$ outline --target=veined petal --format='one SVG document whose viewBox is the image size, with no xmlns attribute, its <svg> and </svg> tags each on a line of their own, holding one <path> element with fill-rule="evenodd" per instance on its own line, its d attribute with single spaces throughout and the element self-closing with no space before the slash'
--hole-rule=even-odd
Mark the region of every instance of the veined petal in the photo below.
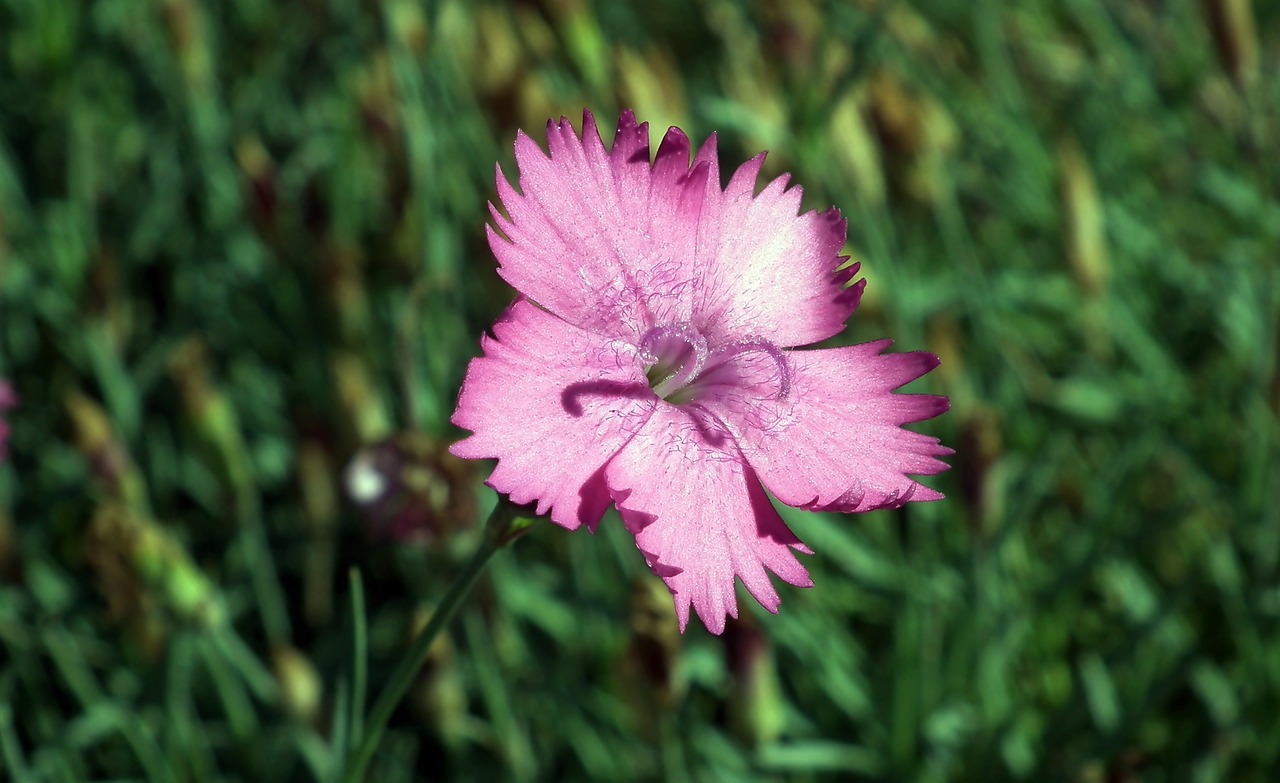
<svg viewBox="0 0 1280 783">
<path fill-rule="evenodd" d="M 499 492 L 509 493 L 515 503 L 537 503 L 537 511 L 570 530 L 584 523 L 594 528 L 611 501 L 603 479 L 604 464 L 641 428 L 657 404 L 638 361 L 610 339 L 576 327 L 524 300 L 517 301 L 494 326 L 495 338 L 482 338 L 483 355 L 470 363 L 452 422 L 475 433 L 451 447 L 450 452 L 462 458 L 495 458 L 499 461 L 487 483 Z"/>
<path fill-rule="evenodd" d="M 547 125 L 548 154 L 522 132 L 514 145 L 519 169 L 520 194 L 498 173 L 498 198 L 507 216 L 491 207 L 495 224 L 488 229 L 489 243 L 500 264 L 499 274 L 514 288 L 560 317 L 583 328 L 615 336 L 635 338 L 657 323 L 688 319 L 692 300 L 691 282 L 701 211 L 707 192 L 709 166 L 704 160 L 690 167 L 690 143 L 682 132 L 672 128 L 660 146 L 655 162 L 650 167 L 647 123 L 638 125 L 630 111 L 621 115 L 611 151 L 604 148 L 591 113 L 585 111 L 581 137 L 566 119 Z"/>
<path fill-rule="evenodd" d="M 784 352 L 790 367 L 790 392 L 782 399 L 736 394 L 706 395 L 698 403 L 722 419 L 763 483 L 780 501 L 796 507 L 852 512 L 899 506 L 908 501 L 940 500 L 943 495 L 913 480 L 908 475 L 933 475 L 949 468 L 937 458 L 953 453 L 934 438 L 903 429 L 902 424 L 928 419 L 948 409 L 947 399 L 939 396 L 896 394 L 892 391 L 937 366 L 937 358 L 927 353 L 880 354 L 892 341 L 882 340 L 855 346 L 821 350 Z"/>
<path fill-rule="evenodd" d="M 673 594 L 681 629 L 686 627 L 691 605 L 711 633 L 723 632 L 726 616 L 737 616 L 735 578 L 740 579 L 753 597 L 770 612 L 776 612 L 780 601 L 768 574 L 769 570 L 790 584 L 806 587 L 812 584 L 806 570 L 796 559 L 792 550 L 808 552 L 777 514 L 752 470 L 746 465 L 730 437 L 712 421 L 698 421 L 685 410 L 662 403 L 632 440 L 610 461 L 605 476 L 618 510 L 653 572 L 662 577 Z"/>
<path fill-rule="evenodd" d="M 840 255 L 846 236 L 847 222 L 835 208 L 798 214 L 802 190 L 798 187 L 787 188 L 788 174 L 771 181 L 757 196 L 754 192 L 764 153 L 739 166 L 723 193 L 714 187 L 703 210 L 698 242 L 700 278 L 694 321 L 711 341 L 734 342 L 746 336 L 761 337 L 780 347 L 808 346 L 839 333 L 858 303 L 864 283 L 849 284 L 859 271 L 857 263 L 836 271 L 847 258 Z"/>
</svg>

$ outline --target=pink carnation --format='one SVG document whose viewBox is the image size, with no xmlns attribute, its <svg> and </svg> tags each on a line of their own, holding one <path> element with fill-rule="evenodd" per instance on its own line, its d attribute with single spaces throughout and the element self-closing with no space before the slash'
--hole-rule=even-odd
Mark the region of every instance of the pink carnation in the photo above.
<svg viewBox="0 0 1280 783">
<path fill-rule="evenodd" d="M 19 400 L 8 381 L 0 380 L 0 414 L 15 407 Z M 8 423 L 0 417 L 0 461 L 7 456 L 6 446 L 9 432 Z"/>
<path fill-rule="evenodd" d="M 580 138 L 566 119 L 548 124 L 549 155 L 522 132 L 515 143 L 520 193 L 498 171 L 497 188 L 506 217 L 493 204 L 489 243 L 500 264 L 499 274 L 522 295 L 501 317 L 468 369 L 453 423 L 474 433 L 451 448 L 458 457 L 498 459 L 488 484 L 569 529 L 594 528 L 613 503 L 647 562 L 671 590 L 682 631 L 692 605 L 710 632 L 721 633 L 727 615 L 736 617 L 735 578 L 771 613 L 780 602 L 768 572 L 797 587 L 813 584 L 793 552 L 811 553 L 779 517 L 764 489 L 787 505 L 812 510 L 861 512 L 943 497 L 907 476 L 940 473 L 949 449 L 900 425 L 934 417 L 949 408 L 945 397 L 891 393 L 938 365 L 929 353 L 883 354 L 889 339 L 838 349 L 800 350 L 838 334 L 856 307 L 865 281 L 852 282 L 859 266 L 840 268 L 847 224 L 836 209 L 798 214 L 802 191 L 780 176 L 755 194 L 763 153 L 739 167 L 722 191 L 714 134 L 690 161 L 690 140 L 677 128 L 669 129 L 651 165 L 647 129 L 628 111 L 620 118 L 611 151 L 604 147 L 589 111 Z"/>
</svg>

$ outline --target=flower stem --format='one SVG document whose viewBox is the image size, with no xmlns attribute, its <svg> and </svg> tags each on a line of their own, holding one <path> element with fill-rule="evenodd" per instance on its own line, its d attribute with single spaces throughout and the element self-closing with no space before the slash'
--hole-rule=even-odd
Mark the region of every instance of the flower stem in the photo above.
<svg viewBox="0 0 1280 783">
<path fill-rule="evenodd" d="M 358 745 L 348 759 L 344 778 L 345 783 L 360 783 L 377 748 L 392 714 L 409 689 L 425 662 L 435 639 L 451 620 L 493 555 L 527 531 L 535 520 L 529 509 L 513 504 L 501 496 L 487 522 L 481 539 L 471 558 L 453 582 L 430 618 L 394 671 L 375 703 L 361 735 L 352 739 Z"/>
</svg>

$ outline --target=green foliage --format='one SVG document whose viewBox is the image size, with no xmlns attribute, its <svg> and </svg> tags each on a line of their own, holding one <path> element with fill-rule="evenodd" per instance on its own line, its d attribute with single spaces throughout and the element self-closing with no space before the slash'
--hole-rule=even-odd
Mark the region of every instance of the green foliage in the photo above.
<svg viewBox="0 0 1280 783">
<path fill-rule="evenodd" d="M 717 130 L 726 167 L 768 147 L 767 173 L 792 172 L 810 208 L 839 205 L 871 285 L 843 341 L 893 336 L 901 350 L 932 349 L 944 362 L 920 387 L 953 397 L 951 413 L 921 426 L 957 448 L 953 471 L 932 481 L 948 500 L 854 519 L 783 511 L 812 549 L 813 590 L 786 589 L 776 618 L 744 599 L 744 619 L 718 639 L 695 626 L 679 637 L 666 593 L 612 515 L 595 536 L 542 526 L 498 556 L 393 720 L 369 780 L 1269 781 L 1280 764 L 1280 190 L 1280 16 L 1274 4 L 1221 0 L 936 3 L 544 0 L 540 2 L 0 0 L 0 371 L 22 396 L 0 481 L 0 780 L 336 780 L 331 739 L 351 736 L 351 706 L 377 691 L 464 561 L 491 498 L 482 470 L 445 457 L 457 385 L 482 333 L 510 299 L 483 240 L 495 160 L 511 174 L 514 131 L 592 107 L 606 128 L 623 105 L 660 130 L 677 123 L 696 138 Z M 346 497 L 342 475 L 351 462 L 394 466 L 402 505 L 370 509 Z M 407 545 L 387 535 L 426 530 Z"/>
</svg>

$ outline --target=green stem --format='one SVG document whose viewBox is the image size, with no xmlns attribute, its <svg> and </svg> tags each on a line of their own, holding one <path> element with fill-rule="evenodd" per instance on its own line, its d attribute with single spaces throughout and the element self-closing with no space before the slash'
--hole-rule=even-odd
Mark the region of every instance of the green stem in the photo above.
<svg viewBox="0 0 1280 783">
<path fill-rule="evenodd" d="M 491 557 L 499 550 L 516 539 L 532 525 L 533 520 L 527 508 L 515 506 L 504 498 L 500 498 L 488 521 L 479 545 L 466 565 L 453 582 L 425 626 L 398 665 L 374 705 L 361 736 L 355 737 L 359 747 L 349 758 L 344 783 L 360 783 L 377 748 L 392 714 L 409 689 L 425 662 L 435 639 L 454 616 Z"/>
</svg>

